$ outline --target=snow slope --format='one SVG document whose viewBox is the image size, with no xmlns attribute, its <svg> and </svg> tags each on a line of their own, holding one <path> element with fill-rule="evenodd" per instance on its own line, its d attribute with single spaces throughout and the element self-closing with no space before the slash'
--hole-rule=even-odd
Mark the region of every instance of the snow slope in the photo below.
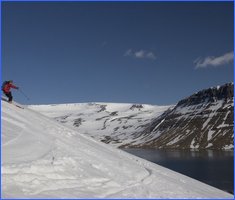
<svg viewBox="0 0 235 200">
<path fill-rule="evenodd" d="M 78 134 L 74 129 L 66 127 L 52 119 L 48 118 L 37 112 L 26 108 L 22 109 L 2 101 L 2 164 L 1 168 L 2 178 L 2 198 L 129 198 L 217 198 L 233 198 L 232 195 L 190 178 L 134 156 L 103 143 L 97 142 L 86 136 Z"/>
</svg>

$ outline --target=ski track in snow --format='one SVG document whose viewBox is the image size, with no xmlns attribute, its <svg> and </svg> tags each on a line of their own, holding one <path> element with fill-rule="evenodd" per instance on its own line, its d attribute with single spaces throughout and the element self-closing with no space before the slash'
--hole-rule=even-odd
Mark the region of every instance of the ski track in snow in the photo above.
<svg viewBox="0 0 235 200">
<path fill-rule="evenodd" d="M 2 176 L 2 197 L 5 198 L 217 198 L 234 198 L 229 194 L 190 178 L 134 156 L 115 148 L 96 141 L 88 137 L 79 134 L 73 129 L 67 127 L 34 111 L 26 108 L 23 110 L 2 101 L 2 138 L 8 138 L 3 140 L 2 151 L 2 164 L 1 168 Z"/>
</svg>

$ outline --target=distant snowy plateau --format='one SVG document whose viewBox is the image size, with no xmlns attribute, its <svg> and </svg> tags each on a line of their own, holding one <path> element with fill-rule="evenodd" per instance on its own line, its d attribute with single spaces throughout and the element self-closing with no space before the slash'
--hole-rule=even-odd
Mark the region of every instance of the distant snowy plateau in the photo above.
<svg viewBox="0 0 235 200">
<path fill-rule="evenodd" d="M 23 109 L 2 100 L 2 145 L 1 170 L 2 186 L 2 198 L 128 198 L 219 198 L 223 199 L 228 198 L 233 199 L 233 195 L 220 190 L 178 173 L 127 153 L 115 147 L 140 147 L 163 148 L 167 147 L 178 148 L 210 148 L 229 149 L 233 148 L 233 106 L 233 88 L 231 96 L 224 96 L 223 88 L 230 88 L 229 85 L 211 89 L 213 98 L 200 92 L 180 102 L 175 106 L 160 106 L 102 103 L 27 106 Z M 202 95 L 205 99 L 198 101 L 197 97 Z M 111 143 L 108 145 L 102 142 Z M 226 93 L 231 91 L 226 89 Z"/>
<path fill-rule="evenodd" d="M 126 147 L 163 148 L 186 149 L 223 149 L 225 150 L 234 148 L 234 136 L 233 132 L 234 124 L 234 97 L 233 82 L 225 85 L 207 89 L 194 94 L 178 102 L 177 106 L 157 106 L 137 104 L 123 104 L 101 103 L 68 104 L 29 106 L 29 107 L 40 112 L 49 117 L 53 118 L 62 123 L 70 127 L 74 127 L 79 133 L 90 136 L 97 140 L 122 148 Z"/>
</svg>

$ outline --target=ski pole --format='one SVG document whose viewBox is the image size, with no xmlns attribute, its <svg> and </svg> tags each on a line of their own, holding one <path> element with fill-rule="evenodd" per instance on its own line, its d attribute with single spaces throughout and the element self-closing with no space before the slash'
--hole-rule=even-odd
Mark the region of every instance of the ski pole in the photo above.
<svg viewBox="0 0 235 200">
<path fill-rule="evenodd" d="M 20 89 L 18 90 L 25 96 L 28 101 L 29 99 L 29 97 Z"/>
</svg>

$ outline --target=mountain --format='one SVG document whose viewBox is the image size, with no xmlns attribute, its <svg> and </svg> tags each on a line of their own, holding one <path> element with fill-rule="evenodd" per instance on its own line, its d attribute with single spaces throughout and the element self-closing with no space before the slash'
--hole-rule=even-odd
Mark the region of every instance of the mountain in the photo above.
<svg viewBox="0 0 235 200">
<path fill-rule="evenodd" d="M 99 141 L 105 142 L 117 147 L 121 145 L 130 144 L 139 144 L 148 141 L 148 138 L 144 137 L 141 132 L 154 118 L 163 114 L 167 110 L 174 106 L 157 106 L 137 104 L 128 104 L 106 103 L 78 103 L 76 104 L 68 104 L 46 105 L 38 105 L 30 106 L 31 109 L 38 111 L 47 116 L 51 117 L 67 126 L 75 128 L 80 133 L 87 135 Z"/>
<path fill-rule="evenodd" d="M 233 82 L 222 86 L 206 89 L 198 92 L 178 102 L 178 104 L 171 110 L 166 112 L 162 115 L 154 120 L 142 133 L 144 135 L 154 136 L 155 138 L 145 143 L 139 145 L 135 145 L 135 147 L 155 148 L 160 148 L 201 149 L 234 149 L 234 86 Z"/>
<path fill-rule="evenodd" d="M 1 165 L 1 197 L 10 199 L 15 198 L 22 198 L 26 199 L 39 198 L 115 198 L 224 198 L 228 198 L 232 199 L 233 195 L 227 193 L 183 175 L 175 172 L 122 151 L 104 143 L 96 141 L 89 137 L 79 133 L 75 129 L 58 122 L 26 107 L 24 109 L 17 107 L 2 100 L 2 116 L 1 120 L 2 124 Z"/>
<path fill-rule="evenodd" d="M 29 107 L 57 120 L 58 121 L 71 127 L 75 127 L 80 133 L 91 136 L 97 140 L 105 142 L 117 147 L 125 148 L 132 147 L 155 148 L 200 149 L 234 149 L 233 143 L 234 139 L 233 128 L 234 124 L 233 120 L 234 96 L 233 83 L 223 85 L 211 88 L 200 91 L 178 102 L 178 104 L 169 106 L 156 106 L 140 104 L 125 104 L 103 103 L 64 104 L 54 105 L 37 105 Z"/>
</svg>

